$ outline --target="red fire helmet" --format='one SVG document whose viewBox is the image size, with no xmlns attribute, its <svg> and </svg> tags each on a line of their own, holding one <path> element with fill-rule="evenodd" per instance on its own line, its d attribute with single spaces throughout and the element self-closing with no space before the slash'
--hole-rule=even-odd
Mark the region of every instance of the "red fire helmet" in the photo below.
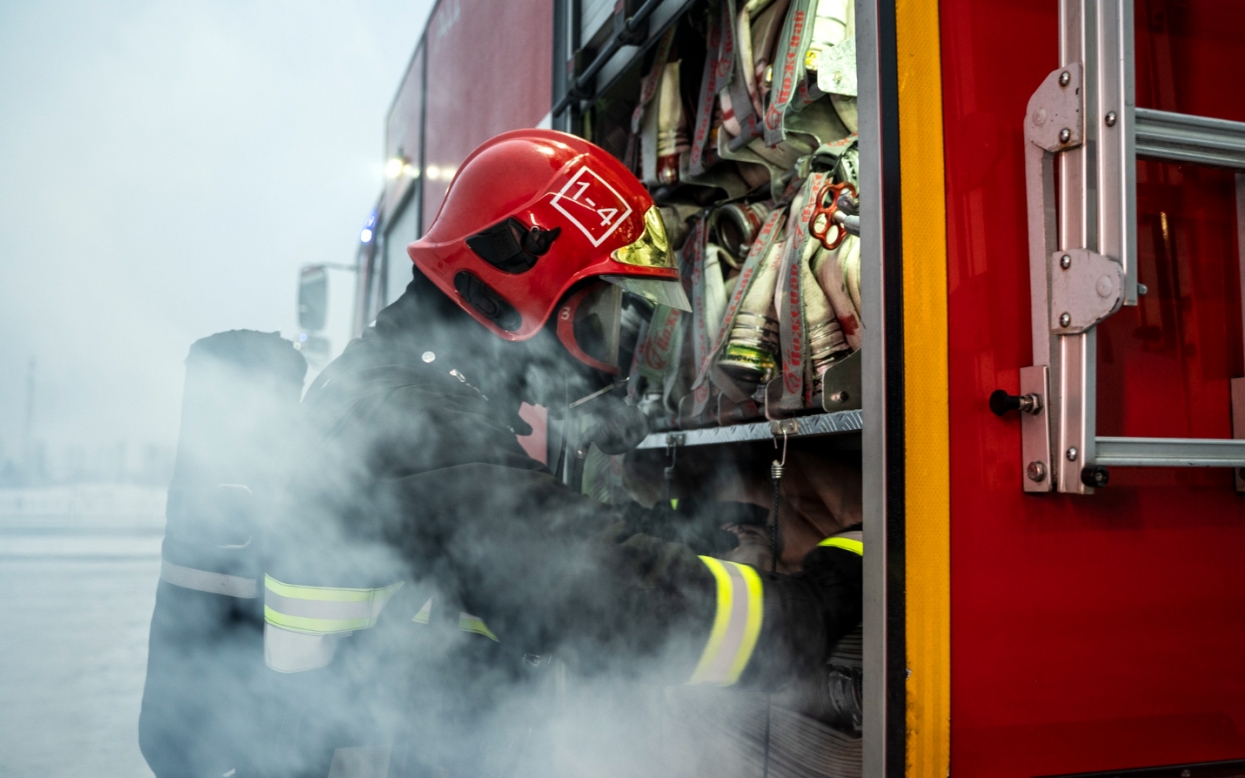
<svg viewBox="0 0 1245 778">
<path fill-rule="evenodd" d="M 522 341 L 534 336 L 573 287 L 596 277 L 658 303 L 689 310 L 661 217 L 649 194 L 631 172 L 608 152 L 581 138 L 552 130 L 526 129 L 500 134 L 477 148 L 458 169 L 437 215 L 426 235 L 408 246 L 408 253 L 418 269 L 477 321 L 505 340 Z M 564 301 L 558 336 L 574 355 L 594 367 L 609 368 L 610 328 L 616 353 L 616 318 L 605 311 L 591 329 L 599 331 L 592 344 L 573 336 L 587 306 L 618 306 L 619 294 L 585 294 L 582 289 Z"/>
</svg>

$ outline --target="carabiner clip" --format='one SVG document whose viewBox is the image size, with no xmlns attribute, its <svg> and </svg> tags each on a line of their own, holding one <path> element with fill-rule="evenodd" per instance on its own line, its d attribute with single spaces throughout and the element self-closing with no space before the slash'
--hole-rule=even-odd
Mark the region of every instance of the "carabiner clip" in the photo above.
<svg viewBox="0 0 1245 778">
<path fill-rule="evenodd" d="M 817 193 L 815 208 L 809 220 L 809 231 L 813 238 L 817 238 L 826 250 L 833 250 L 839 247 L 848 233 L 844 224 L 836 217 L 839 213 L 838 200 L 844 189 L 849 191 L 853 199 L 858 199 L 856 188 L 849 182 L 835 184 L 827 182 Z M 824 204 L 827 193 L 832 195 L 829 205 Z M 836 231 L 832 241 L 829 234 L 832 229 Z"/>
</svg>

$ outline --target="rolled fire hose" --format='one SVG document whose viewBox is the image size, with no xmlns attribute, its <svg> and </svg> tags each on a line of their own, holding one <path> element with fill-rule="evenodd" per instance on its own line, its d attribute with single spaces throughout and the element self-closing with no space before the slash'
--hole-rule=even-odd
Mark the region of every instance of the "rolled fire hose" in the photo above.
<svg viewBox="0 0 1245 778">
<path fill-rule="evenodd" d="M 837 249 L 829 251 L 810 241 L 818 249 L 814 258 L 812 272 L 832 308 L 847 344 L 853 351 L 860 348 L 861 340 L 859 313 L 849 288 L 845 259 L 854 253 L 857 269 L 859 262 L 859 239 L 849 234 Z M 855 280 L 858 287 L 858 272 Z M 860 295 L 857 288 L 856 299 Z"/>
<path fill-rule="evenodd" d="M 810 366 L 814 377 L 813 396 L 820 394 L 823 375 L 830 365 L 851 353 L 853 349 L 845 338 L 845 332 L 840 325 L 840 320 L 822 288 L 817 282 L 807 260 L 802 258 L 800 270 L 804 277 L 802 287 Z M 805 257 L 817 253 L 820 244 L 810 239 L 805 246 Z"/>
<path fill-rule="evenodd" d="M 776 371 L 779 345 L 778 322 L 773 300 L 785 241 L 777 240 L 771 247 L 755 278 L 747 289 L 719 364 L 723 371 L 750 393 L 759 385 L 771 379 Z"/>
</svg>

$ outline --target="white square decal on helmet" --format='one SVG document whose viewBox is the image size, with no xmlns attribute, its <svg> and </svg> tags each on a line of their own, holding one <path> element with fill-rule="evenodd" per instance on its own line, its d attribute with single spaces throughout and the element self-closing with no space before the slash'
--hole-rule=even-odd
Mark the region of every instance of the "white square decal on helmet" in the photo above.
<svg viewBox="0 0 1245 778">
<path fill-rule="evenodd" d="M 551 204 L 571 221 L 589 240 L 593 246 L 599 246 L 632 214 L 632 208 L 617 191 L 600 176 L 586 166 L 580 168 L 552 199 Z"/>
</svg>

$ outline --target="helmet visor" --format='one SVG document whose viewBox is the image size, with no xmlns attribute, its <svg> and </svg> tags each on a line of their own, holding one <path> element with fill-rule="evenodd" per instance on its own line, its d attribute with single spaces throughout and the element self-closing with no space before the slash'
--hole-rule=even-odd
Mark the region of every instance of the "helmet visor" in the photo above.
<svg viewBox="0 0 1245 778">
<path fill-rule="evenodd" d="M 690 303 L 680 281 L 660 278 L 606 275 L 600 278 L 655 305 L 664 305 L 671 308 L 687 312 L 692 310 Z"/>
<path fill-rule="evenodd" d="M 619 263 L 641 267 L 671 269 L 675 269 L 675 260 L 670 248 L 669 243 L 660 212 L 656 206 L 652 206 L 646 212 L 644 218 L 644 230 L 640 238 L 629 245 L 612 251 L 611 257 Z"/>
</svg>

